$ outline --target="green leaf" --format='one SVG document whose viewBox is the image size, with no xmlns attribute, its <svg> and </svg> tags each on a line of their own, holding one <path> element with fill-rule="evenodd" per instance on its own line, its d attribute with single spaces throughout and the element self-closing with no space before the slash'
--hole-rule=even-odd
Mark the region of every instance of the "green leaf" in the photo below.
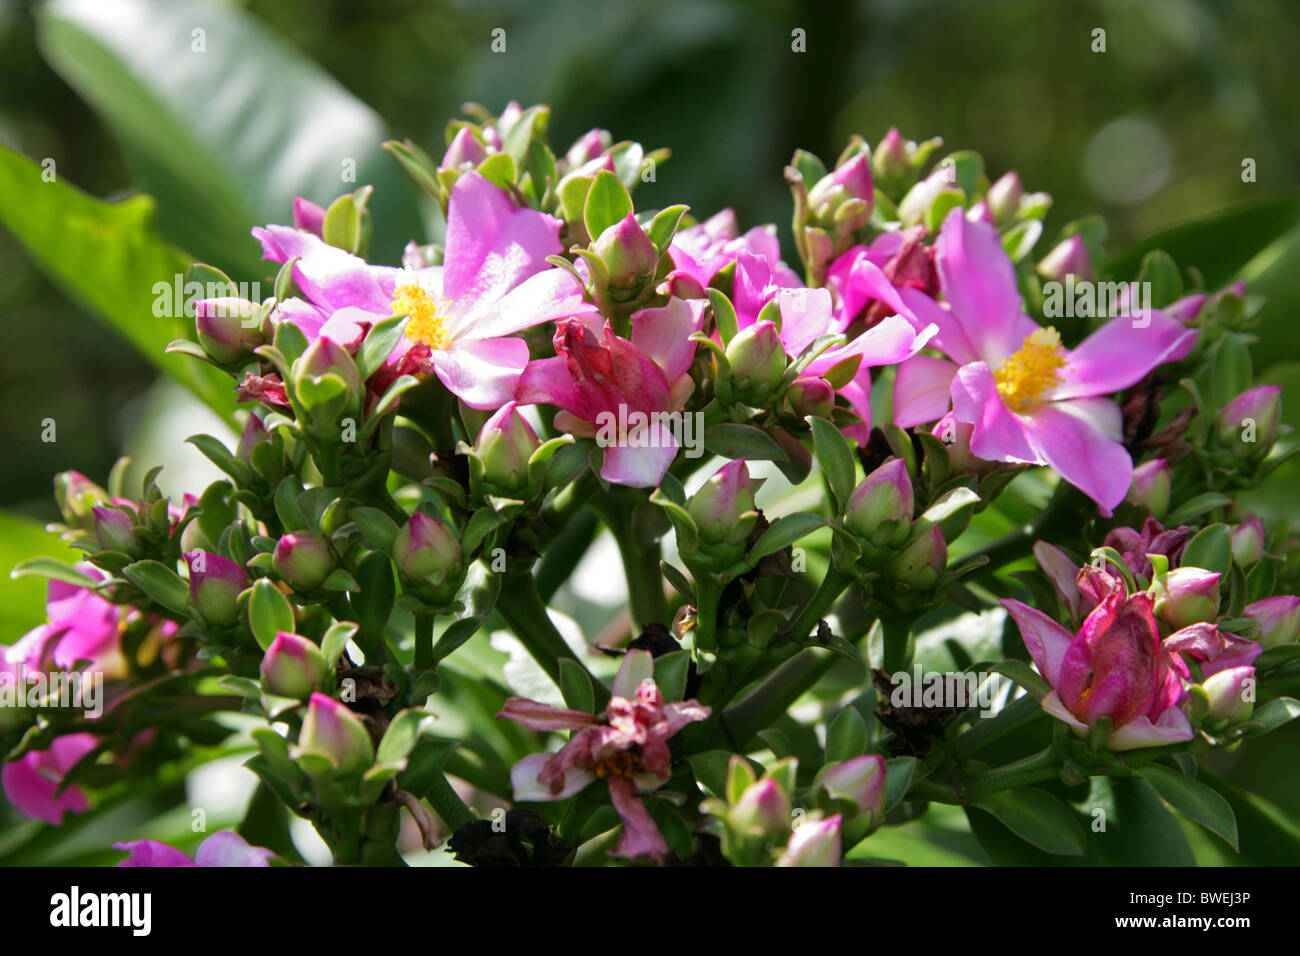
<svg viewBox="0 0 1300 956">
<path fill-rule="evenodd" d="M 9 577 L 16 579 L 26 576 L 36 576 L 69 584 L 86 589 L 94 588 L 97 583 L 95 579 L 66 563 L 53 558 L 35 557 L 22 562 L 13 567 Z"/>
<path fill-rule="evenodd" d="M 1187 545 L 1181 559 L 1181 565 L 1188 567 L 1195 567 L 1226 574 L 1232 562 L 1230 534 L 1227 524 L 1218 523 L 1207 526 L 1195 535 Z"/>
<path fill-rule="evenodd" d="M 568 659 L 561 659 L 559 663 L 559 682 L 561 693 L 568 708 L 590 714 L 595 712 L 595 700 L 594 691 L 590 677 L 586 669 L 576 662 Z"/>
<path fill-rule="evenodd" d="M 1082 855 L 1086 847 L 1085 834 L 1077 818 L 1067 805 L 1046 791 L 1035 788 L 1024 788 L 996 793 L 972 805 L 989 813 L 1020 838 L 1050 854 L 1074 856 Z"/>
<path fill-rule="evenodd" d="M 608 170 L 600 170 L 587 193 L 582 215 L 590 238 L 594 241 L 609 227 L 619 222 L 634 210 L 632 202 L 627 190 L 616 175 Z"/>
<path fill-rule="evenodd" d="M 1300 716 L 1300 701 L 1290 697 L 1280 697 L 1268 702 L 1257 709 L 1251 717 L 1251 722 L 1262 724 L 1262 729 L 1256 730 L 1257 734 L 1266 733 L 1286 724 Z"/>
<path fill-rule="evenodd" d="M 147 196 L 137 196 L 113 203 L 100 202 L 63 180 L 43 182 L 39 165 L 0 145 L 0 221 L 20 240 L 36 264 L 64 293 L 107 323 L 159 369 L 178 380 L 229 422 L 235 406 L 232 380 L 225 373 L 181 355 L 165 354 L 168 342 L 193 335 L 192 326 L 175 299 L 190 259 L 166 243 L 154 227 L 155 202 Z"/>
<path fill-rule="evenodd" d="M 680 650 L 657 656 L 654 661 L 654 681 L 666 701 L 679 701 L 684 698 L 690 664 L 690 651 Z"/>
<path fill-rule="evenodd" d="M 741 424 L 722 423 L 708 427 L 704 433 L 705 449 L 711 453 L 734 459 L 785 461 L 787 456 L 784 450 L 764 431 L 754 426 Z"/>
<path fill-rule="evenodd" d="M 1011 680 L 1041 701 L 1052 689 L 1044 678 L 1024 662 L 1012 659 L 1008 659 L 989 667 L 990 671 L 1001 674 Z"/>
<path fill-rule="evenodd" d="M 1211 373 L 1211 398 L 1217 408 L 1223 408 L 1235 397 L 1248 389 L 1252 383 L 1253 373 L 1249 350 L 1241 336 L 1230 332 L 1222 336 L 1215 348 Z"/>
<path fill-rule="evenodd" d="M 321 640 L 321 652 L 329 666 L 333 667 L 346 648 L 347 644 L 357 632 L 359 626 L 350 622 L 337 622 L 328 628 Z"/>
<path fill-rule="evenodd" d="M 373 547 L 386 552 L 390 551 L 395 537 L 399 529 L 395 522 L 385 513 L 379 509 L 370 507 L 357 507 L 350 510 L 349 517 L 355 522 L 368 543 Z"/>
<path fill-rule="evenodd" d="M 849 706 L 839 713 L 828 728 L 825 751 L 827 763 L 850 760 L 865 753 L 868 740 L 868 733 L 866 723 L 856 708 Z"/>
<path fill-rule="evenodd" d="M 397 714 L 390 723 L 376 751 L 376 765 L 394 765 L 405 761 L 419 740 L 422 724 L 432 716 L 421 708 L 409 708 Z"/>
<path fill-rule="evenodd" d="M 1225 798 L 1208 786 L 1180 772 L 1153 763 L 1145 765 L 1138 774 L 1147 781 L 1165 801 L 1181 813 L 1223 838 L 1237 851 L 1238 847 L 1237 823 L 1231 807 Z"/>
<path fill-rule="evenodd" d="M 75 570 L 62 561 L 55 561 L 56 556 L 65 555 L 72 561 L 78 555 L 56 536 L 45 531 L 42 525 L 19 516 L 0 512 L 0 645 L 9 642 L 46 620 L 45 601 L 47 588 L 42 578 L 49 576 L 39 571 L 22 572 L 15 565 L 31 565 L 33 561 L 54 561 L 62 569 Z M 11 568 L 12 573 L 2 573 Z"/>
<path fill-rule="evenodd" d="M 899 757 L 886 760 L 886 793 L 883 810 L 887 812 L 900 803 L 906 795 L 912 783 L 918 763 L 917 757 Z"/>
<path fill-rule="evenodd" d="M 749 553 L 749 561 L 754 564 L 763 557 L 780 551 L 817 529 L 825 525 L 825 520 L 814 514 L 801 512 L 781 517 L 762 534 Z"/>
<path fill-rule="evenodd" d="M 1232 498 L 1217 492 L 1206 492 L 1195 496 L 1169 514 L 1167 521 L 1170 528 L 1185 523 L 1215 508 L 1231 504 Z"/>
<path fill-rule="evenodd" d="M 249 600 L 248 614 L 250 626 L 258 643 L 264 649 L 268 649 L 279 631 L 294 632 L 294 615 L 292 606 L 284 595 L 269 578 L 262 578 L 254 583 Z"/>
<path fill-rule="evenodd" d="M 408 317 L 400 315 L 395 315 L 376 324 L 370 329 L 357 356 L 357 366 L 362 378 L 367 379 L 384 363 L 403 336 Z"/>
<path fill-rule="evenodd" d="M 1143 257 L 1137 281 L 1141 283 L 1149 283 L 1151 289 L 1149 305 L 1158 308 L 1164 308 L 1183 296 L 1183 283 L 1177 264 L 1169 254 L 1157 248 Z"/>
<path fill-rule="evenodd" d="M 188 602 L 188 589 L 185 583 L 176 573 L 159 562 L 152 560 L 135 562 L 123 569 L 122 576 L 135 585 L 151 599 L 168 610 L 178 614 L 186 613 Z"/>
<path fill-rule="evenodd" d="M 369 210 L 386 231 L 375 236 L 376 259 L 396 261 L 406 240 L 421 228 L 406 177 L 384 152 L 382 120 L 320 68 L 239 7 L 186 0 L 106 6 L 96 0 L 54 0 L 37 8 L 37 44 L 46 60 L 97 111 L 115 133 L 138 180 L 159 199 L 162 231 L 200 258 L 220 264 L 233 274 L 262 275 L 258 246 L 249 235 L 249 226 L 286 220 L 295 194 L 327 206 L 343 191 L 343 182 L 368 183 L 376 188 Z M 202 27 L 203 52 L 193 49 L 195 27 Z M 240 96 L 231 98 L 231 78 L 238 76 Z"/>
<path fill-rule="evenodd" d="M 681 219 L 688 209 L 686 205 L 674 205 L 664 209 L 655 215 L 646 231 L 648 237 L 661 255 L 666 251 L 676 233 Z"/>
<path fill-rule="evenodd" d="M 847 440 L 836 426 L 828 420 L 809 415 L 808 421 L 811 427 L 814 449 L 819 464 L 829 484 L 835 503 L 837 512 L 842 512 L 847 506 L 855 484 L 855 469 L 853 452 Z"/>
</svg>

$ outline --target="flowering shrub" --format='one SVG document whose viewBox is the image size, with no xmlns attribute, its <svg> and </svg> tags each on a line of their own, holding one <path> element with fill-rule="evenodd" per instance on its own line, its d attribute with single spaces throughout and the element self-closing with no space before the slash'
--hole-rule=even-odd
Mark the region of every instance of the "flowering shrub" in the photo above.
<svg viewBox="0 0 1300 956">
<path fill-rule="evenodd" d="M 1280 424 L 1280 388 L 1253 383 L 1247 343 L 1256 304 L 1241 286 L 1208 290 L 1163 252 L 1148 252 L 1135 275 L 1109 273 L 1097 219 L 1068 224 L 1053 249 L 1039 250 L 1051 197 L 1025 191 L 1015 171 L 991 178 L 978 155 L 887 133 L 873 148 L 856 136 L 833 165 L 800 151 L 787 169 L 797 263 L 783 263 L 775 226 L 742 227 L 729 210 L 637 209 L 632 192 L 663 157 L 597 129 L 558 154 L 546 140 L 548 109 L 514 105 L 452 125 L 440 160 L 405 142 L 386 146 L 440 210 L 445 228 L 432 244 L 410 243 L 397 264 L 369 261 L 369 186 L 322 207 L 298 199 L 291 223 L 252 229 L 273 280 L 259 300 L 213 266 L 192 265 L 184 281 L 200 285 L 192 334 L 168 349 L 225 373 L 243 429 L 234 448 L 207 434 L 190 439 L 226 476 L 171 503 L 150 471 L 137 489 L 116 468 L 103 487 L 75 471 L 56 478 L 61 538 L 84 555 L 75 566 L 37 558 L 14 572 L 49 576 L 49 620 L 10 646 L 0 663 L 5 796 L 24 814 L 57 825 L 172 761 L 198 762 L 244 718 L 261 814 L 308 819 L 338 863 L 398 864 L 417 841 L 475 865 L 705 864 L 823 866 L 889 856 L 889 830 L 956 807 L 995 862 L 1105 855 L 1105 809 L 1122 793 L 1170 806 L 1235 846 L 1234 795 L 1196 761 L 1300 716 L 1284 685 L 1300 655 L 1300 607 L 1289 531 L 1239 511 L 1232 492 L 1262 483 L 1295 448 Z M 596 578 L 628 605 L 605 631 L 575 640 L 551 605 L 601 528 L 612 536 L 623 567 L 598 566 Z M 264 865 L 292 854 L 222 830 L 190 854 L 151 839 L 116 843 L 128 866 Z M 60 674 L 93 707 L 56 707 Z"/>
</svg>

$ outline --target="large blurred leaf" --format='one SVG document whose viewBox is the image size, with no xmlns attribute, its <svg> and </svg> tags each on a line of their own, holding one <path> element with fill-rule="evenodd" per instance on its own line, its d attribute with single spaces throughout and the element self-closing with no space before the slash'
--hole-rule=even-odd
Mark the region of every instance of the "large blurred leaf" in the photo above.
<svg viewBox="0 0 1300 956">
<path fill-rule="evenodd" d="M 11 580 L 9 573 L 16 564 L 38 555 L 72 561 L 78 556 L 56 536 L 45 531 L 41 524 L 21 517 L 0 512 L 0 645 L 12 643 L 24 633 L 45 620 L 45 597 L 47 585 L 45 579 L 33 575 Z"/>
<path fill-rule="evenodd" d="M 50 65 L 98 111 L 123 144 L 128 161 L 146 189 L 159 199 L 162 231 L 199 257 L 239 274 L 257 276 L 266 271 L 248 231 L 252 225 L 289 220 L 293 195 L 324 203 L 367 182 L 377 187 L 370 205 L 375 220 L 374 253 L 395 262 L 405 241 L 418 235 L 419 221 L 410 185 L 380 145 L 387 137 L 379 118 L 329 76 L 243 12 L 231 6 L 186 0 L 51 0 L 38 11 L 38 45 Z M 355 166 L 355 182 L 343 178 L 348 164 Z"/>
<path fill-rule="evenodd" d="M 231 380 L 224 374 L 191 358 L 163 353 L 168 341 L 194 332 L 186 319 L 154 315 L 155 282 L 174 283 L 192 260 L 160 238 L 154 225 L 155 204 L 147 195 L 107 204 L 62 181 L 44 182 L 41 168 L 27 158 L 0 145 L 0 220 L 24 245 L 35 261 L 64 292 L 106 321 L 159 368 L 178 379 L 227 420 L 235 405 Z"/>
<path fill-rule="evenodd" d="M 1300 200 L 1289 197 L 1235 207 L 1225 212 L 1178 226 L 1145 239 L 1106 260 L 1105 271 L 1125 280 L 1135 278 L 1142 258 L 1149 250 L 1160 249 L 1170 254 L 1181 268 L 1192 266 L 1200 270 L 1209 289 L 1216 289 L 1228 283 L 1253 258 L 1300 221 Z"/>
</svg>

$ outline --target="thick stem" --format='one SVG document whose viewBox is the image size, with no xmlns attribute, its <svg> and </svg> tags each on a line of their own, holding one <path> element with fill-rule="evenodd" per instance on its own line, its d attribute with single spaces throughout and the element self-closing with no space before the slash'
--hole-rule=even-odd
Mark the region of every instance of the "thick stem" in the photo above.
<svg viewBox="0 0 1300 956">
<path fill-rule="evenodd" d="M 955 786 L 956 794 L 966 803 L 974 803 L 997 792 L 1044 782 L 1057 778 L 1060 772 L 1060 763 L 1057 754 L 1049 747 L 1034 755 L 1001 767 L 964 776 L 958 779 Z"/>
<path fill-rule="evenodd" d="M 853 581 L 853 577 L 832 568 L 828 572 L 816 591 L 785 631 L 796 643 L 802 643 L 812 634 L 821 620 Z"/>
<path fill-rule="evenodd" d="M 551 543 L 537 565 L 535 576 L 538 589 L 543 600 L 549 601 L 560 587 L 571 575 L 594 540 L 599 524 L 598 516 L 592 510 L 583 510 L 576 514 L 561 534 Z"/>
<path fill-rule="evenodd" d="M 414 664 L 417 669 L 424 670 L 431 670 L 435 665 L 433 653 L 433 632 L 435 619 L 433 615 L 418 615 L 415 619 L 415 641 Z"/>
<path fill-rule="evenodd" d="M 710 576 L 701 576 L 696 582 L 696 610 L 695 643 L 698 648 L 707 651 L 714 651 L 717 647 L 717 622 L 719 603 L 724 587 Z"/>
<path fill-rule="evenodd" d="M 443 773 L 439 772 L 436 776 L 432 785 L 425 796 L 436 813 L 453 833 L 478 818 L 476 816 L 453 789 Z"/>
<path fill-rule="evenodd" d="M 550 619 L 532 575 L 528 573 L 517 573 L 506 576 L 496 606 L 497 610 L 526 649 L 558 687 L 560 686 L 560 660 L 567 659 L 581 666 L 591 679 L 598 708 L 602 708 L 608 702 L 609 692 L 602 683 L 589 673 L 585 665 L 567 644 Z"/>
<path fill-rule="evenodd" d="M 662 575 L 659 566 L 661 553 L 658 539 L 646 539 L 638 536 L 633 521 L 636 506 L 642 499 L 623 494 L 612 494 L 594 499 L 592 505 L 614 536 L 620 552 L 629 593 L 629 607 L 636 625 L 643 628 L 653 622 L 665 623 L 665 604 Z"/>
<path fill-rule="evenodd" d="M 828 651 L 819 653 L 809 648 L 789 659 L 746 696 L 723 713 L 718 721 L 718 730 L 737 747 L 743 747 L 761 730 L 772 725 L 801 696 L 813 687 L 834 664 L 836 655 Z"/>
</svg>

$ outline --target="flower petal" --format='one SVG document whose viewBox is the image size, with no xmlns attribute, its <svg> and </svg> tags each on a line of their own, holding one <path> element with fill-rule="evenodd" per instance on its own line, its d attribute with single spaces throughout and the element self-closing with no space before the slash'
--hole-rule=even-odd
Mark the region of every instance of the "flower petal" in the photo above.
<svg viewBox="0 0 1300 956">
<path fill-rule="evenodd" d="M 1108 433 L 1114 426 L 1114 420 L 1103 405 L 1119 410 L 1108 401 L 1075 400 L 1042 405 L 1019 417 L 1024 432 L 1039 458 L 1094 500 L 1107 516 L 1124 500 L 1132 482 L 1132 460 L 1125 448 Z"/>
<path fill-rule="evenodd" d="M 1063 382 L 1050 393 L 1053 400 L 1113 394 L 1134 385 L 1157 366 L 1183 357 L 1195 342 L 1197 332 L 1156 309 L 1149 309 L 1139 318 L 1128 316 L 1114 318 L 1089 336 L 1075 349 L 1069 353 L 1068 362 L 1062 374 Z"/>
<path fill-rule="evenodd" d="M 1037 668 L 1047 681 L 1054 687 L 1058 681 L 1062 662 L 1075 637 L 1045 614 L 1014 599 L 1004 599 L 1000 602 L 1007 610 L 1019 628 L 1024 642 Z"/>
<path fill-rule="evenodd" d="M 983 222 L 970 222 L 960 207 L 952 209 L 945 219 L 935 246 L 935 257 L 944 295 L 979 358 L 995 366 L 1019 348 L 1024 337 L 1019 318 L 1022 313 L 1022 301 L 1016 283 L 1013 265 L 994 228 Z"/>
<path fill-rule="evenodd" d="M 948 411 L 951 403 L 951 386 L 958 369 L 955 364 L 944 359 L 925 355 L 915 355 L 897 366 L 893 392 L 893 422 L 902 429 L 941 419 Z"/>
<path fill-rule="evenodd" d="M 633 782 L 622 777 L 610 776 L 607 780 L 612 801 L 624 824 L 622 833 L 613 855 L 628 859 L 643 857 L 662 859 L 670 854 L 670 849 L 651 817 Z"/>
<path fill-rule="evenodd" d="M 449 349 L 432 351 L 430 358 L 438 378 L 450 391 L 472 408 L 495 410 L 513 399 L 521 375 L 528 363 L 529 354 L 527 345 L 522 339 L 500 338 L 468 342 Z"/>
<path fill-rule="evenodd" d="M 1026 434 L 1022 418 L 1013 414 L 1007 409 L 998 393 L 993 373 L 985 362 L 977 362 L 960 368 L 953 380 L 950 391 L 956 420 L 974 425 L 970 446 L 971 453 L 980 458 L 993 461 L 1011 461 L 1044 464 L 1032 447 Z"/>
<path fill-rule="evenodd" d="M 1119 751 L 1184 742 L 1193 738 L 1194 732 L 1186 715 L 1179 707 L 1170 707 L 1153 723 L 1148 717 L 1142 716 L 1132 719 L 1113 731 L 1107 745 L 1108 749 Z"/>
<path fill-rule="evenodd" d="M 593 715 L 580 711 L 554 707 L 550 705 L 520 697 L 511 697 L 505 703 L 502 709 L 496 716 L 503 717 L 529 729 L 541 732 L 570 730 L 595 725 L 599 722 Z"/>
<path fill-rule="evenodd" d="M 622 661 L 612 684 L 612 696 L 634 700 L 642 683 L 647 680 L 653 681 L 654 673 L 653 657 L 650 651 L 636 649 L 627 651 Z"/>
<path fill-rule="evenodd" d="M 115 865 L 118 867 L 192 867 L 197 865 L 188 856 L 178 849 L 155 840 L 140 840 L 114 843 L 112 848 L 129 853 L 128 857 Z"/>
<path fill-rule="evenodd" d="M 270 867 L 270 861 L 275 855 L 270 849 L 250 846 L 237 832 L 227 830 L 214 833 L 201 844 L 195 853 L 195 864 L 200 867 Z"/>
<path fill-rule="evenodd" d="M 549 787 L 538 780 L 538 776 L 555 754 L 543 752 L 525 757 L 513 766 L 511 772 L 511 783 L 514 800 L 524 802 L 548 802 L 564 800 L 578 793 L 595 780 L 595 775 L 589 771 L 571 766 L 566 769 L 563 786 L 558 792 L 553 793 Z"/>
</svg>

